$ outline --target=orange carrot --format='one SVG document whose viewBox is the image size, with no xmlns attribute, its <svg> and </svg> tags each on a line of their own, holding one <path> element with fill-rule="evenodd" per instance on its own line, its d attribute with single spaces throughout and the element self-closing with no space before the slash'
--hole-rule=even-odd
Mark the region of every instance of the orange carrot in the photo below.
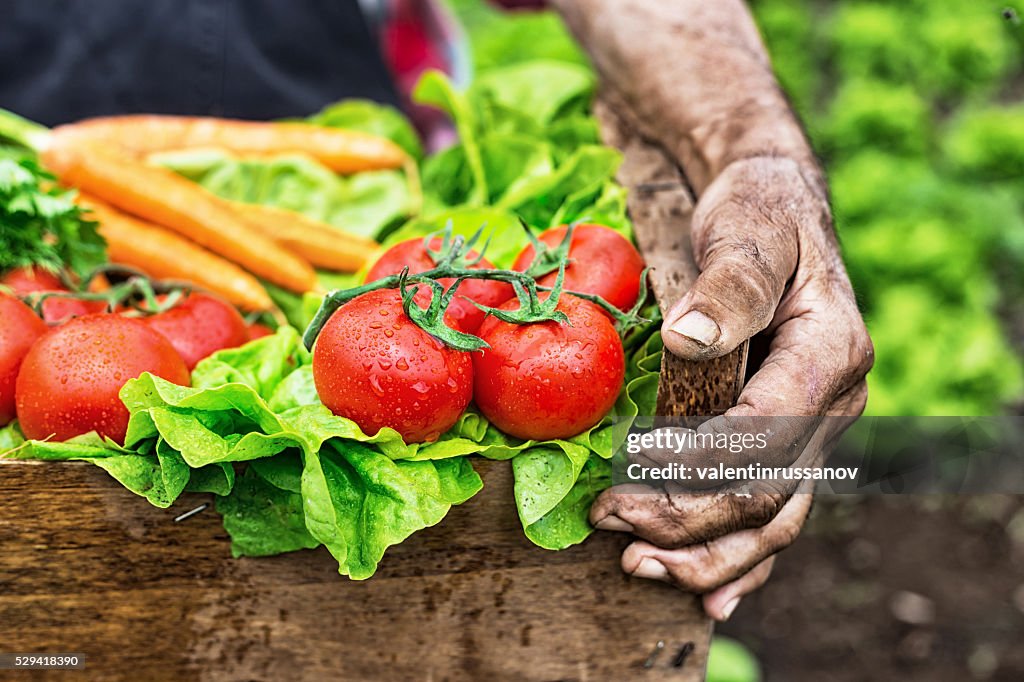
<svg viewBox="0 0 1024 682">
<path fill-rule="evenodd" d="M 135 268 L 156 279 L 169 279 L 189 282 L 221 296 L 229 302 L 249 311 L 265 311 L 272 308 L 273 304 L 267 293 L 257 279 L 234 264 L 171 232 L 123 213 L 94 198 L 80 196 L 79 203 L 90 211 L 99 224 L 100 233 L 106 239 L 111 262 Z"/>
<path fill-rule="evenodd" d="M 71 137 L 118 145 L 137 155 L 173 149 L 204 147 L 222 147 L 240 155 L 266 156 L 287 153 L 302 153 L 311 156 L 336 172 L 348 174 L 367 170 L 396 169 L 402 167 L 408 157 L 402 148 L 385 138 L 362 132 L 291 122 L 259 122 L 212 118 L 150 115 L 128 115 L 90 119 L 56 128 L 55 137 Z"/>
<path fill-rule="evenodd" d="M 359 270 L 373 257 L 379 247 L 377 243 L 369 239 L 342 231 L 293 211 L 262 205 L 232 202 L 233 208 L 249 224 L 291 251 L 306 259 L 315 266 L 330 270 L 352 272 Z"/>
<path fill-rule="evenodd" d="M 54 138 L 54 144 L 42 154 L 44 162 L 61 181 L 109 203 L 118 209 L 167 228 L 232 261 L 260 277 L 292 291 L 303 292 L 316 289 L 316 273 L 309 264 L 250 226 L 236 214 L 229 203 L 169 170 L 144 164 L 116 149 L 81 140 L 69 143 L 67 138 Z"/>
</svg>

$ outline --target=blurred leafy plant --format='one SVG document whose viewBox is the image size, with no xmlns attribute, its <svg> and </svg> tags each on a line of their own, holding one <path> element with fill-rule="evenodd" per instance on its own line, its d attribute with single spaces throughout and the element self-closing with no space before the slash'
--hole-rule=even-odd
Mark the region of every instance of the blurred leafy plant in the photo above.
<svg viewBox="0 0 1024 682">
<path fill-rule="evenodd" d="M 759 0 L 751 2 L 781 83 L 794 100 L 829 171 L 837 221 L 849 270 L 876 345 L 877 363 L 869 378 L 869 414 L 987 414 L 1001 411 L 1024 395 L 1020 348 L 1014 350 L 1002 318 L 1022 290 L 1018 274 L 1024 266 L 1024 107 L 1008 104 L 1024 85 L 1024 27 L 1002 18 L 1003 5 L 986 0 L 914 0 L 904 3 Z"/>
</svg>

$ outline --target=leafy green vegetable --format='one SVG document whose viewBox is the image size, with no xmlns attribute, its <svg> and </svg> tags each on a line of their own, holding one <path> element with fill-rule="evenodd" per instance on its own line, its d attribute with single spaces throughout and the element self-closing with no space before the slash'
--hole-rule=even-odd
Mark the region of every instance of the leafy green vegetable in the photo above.
<svg viewBox="0 0 1024 682">
<path fill-rule="evenodd" d="M 484 0 L 447 0 L 469 33 L 473 62 L 478 72 L 483 73 L 495 68 L 537 59 L 544 59 L 583 65 L 587 64 L 585 56 L 557 15 L 551 12 L 503 12 Z"/>
<path fill-rule="evenodd" d="M 365 579 L 373 574 L 386 548 L 403 540 L 415 531 L 438 523 L 452 506 L 468 499 L 482 488 L 482 482 L 466 459 L 416 462 L 395 462 L 382 454 L 350 441 L 334 441 L 316 457 L 307 457 L 302 475 L 302 498 L 307 527 L 312 535 L 325 545 L 339 563 L 341 573 L 356 579 Z"/>
<path fill-rule="evenodd" d="M 631 226 L 626 215 L 625 192 L 613 179 L 621 159 L 619 152 L 598 143 L 595 124 L 587 112 L 594 89 L 594 77 L 584 68 L 570 64 L 537 60 L 490 71 L 461 93 L 440 73 L 427 73 L 413 95 L 420 102 L 441 108 L 451 116 L 459 133 L 459 144 L 426 160 L 423 169 L 425 200 L 424 220 L 436 222 L 436 216 L 454 208 L 490 206 L 515 213 L 534 227 L 544 228 L 583 219 L 604 223 L 629 235 Z"/>
<path fill-rule="evenodd" d="M 460 141 L 458 146 L 461 150 L 470 174 L 471 182 L 464 203 L 476 206 L 482 205 L 488 199 L 487 179 L 484 169 L 477 135 L 480 125 L 475 109 L 470 106 L 468 100 L 463 94 L 458 92 L 444 74 L 436 71 L 430 71 L 425 74 L 417 85 L 413 94 L 413 99 L 419 103 L 432 105 L 443 110 L 449 114 L 456 126 Z M 428 164 L 424 171 L 425 178 L 433 178 L 436 173 L 429 175 L 432 167 Z"/>
<path fill-rule="evenodd" d="M 591 456 L 585 448 L 556 449 L 539 446 L 530 448 L 512 460 L 515 483 L 515 496 L 520 518 L 525 526 L 532 524 L 549 512 L 568 494 L 579 477 L 584 466 Z"/>
<path fill-rule="evenodd" d="M 61 270 L 65 265 L 78 275 L 83 276 L 105 261 L 105 242 L 97 231 L 95 222 L 83 218 L 81 209 L 72 201 L 75 193 L 58 190 L 54 185 L 54 177 L 42 170 L 34 160 L 27 158 L 18 159 L 0 158 L 0 272 L 15 268 L 38 265 L 55 272 Z"/>
<path fill-rule="evenodd" d="M 251 465 L 240 478 L 231 493 L 217 499 L 216 508 L 222 515 L 225 529 L 231 537 L 232 556 L 267 556 L 304 549 L 313 549 L 321 544 L 307 531 L 302 504 L 302 497 L 298 492 L 280 488 L 261 476 Z"/>
<path fill-rule="evenodd" d="M 532 60 L 485 72 L 474 82 L 471 90 L 472 96 L 499 103 L 507 112 L 520 112 L 542 126 L 555 120 L 575 115 L 588 116 L 590 100 L 596 84 L 596 77 L 589 68 L 565 62 L 548 60 Z M 487 108 L 486 100 L 480 108 Z"/>
<path fill-rule="evenodd" d="M 599 493 L 612 485 L 611 462 L 592 455 L 586 462 L 577 479 L 566 495 L 551 509 L 535 521 L 524 526 L 525 535 L 535 544 L 545 549 L 560 550 L 583 541 L 593 532 L 593 528 L 588 521 L 590 508 Z"/>
<path fill-rule="evenodd" d="M 308 118 L 307 122 L 318 125 L 362 131 L 392 140 L 415 158 L 422 158 L 423 150 L 418 135 L 406 117 L 395 108 L 368 100 L 350 99 L 329 106 Z"/>
<path fill-rule="evenodd" d="M 234 487 L 236 479 L 235 471 L 231 463 L 218 463 L 190 470 L 190 478 L 184 492 L 199 493 L 212 493 L 218 495 L 228 495 Z"/>
<path fill-rule="evenodd" d="M 221 197 L 242 202 L 264 204 L 294 211 L 351 233 L 374 238 L 409 214 L 412 202 L 407 180 L 401 172 L 388 170 L 363 172 L 347 177 L 341 177 L 311 158 L 303 156 L 283 156 L 268 160 L 239 159 L 223 152 L 204 150 L 186 150 L 151 155 L 150 160 L 180 173 Z"/>
<path fill-rule="evenodd" d="M 184 490 L 190 479 L 190 471 L 180 454 L 164 443 L 158 443 L 156 450 L 156 457 L 136 454 L 122 454 L 111 456 L 85 459 L 100 467 L 131 491 L 146 498 L 153 505 L 162 508 L 168 508 Z"/>
</svg>

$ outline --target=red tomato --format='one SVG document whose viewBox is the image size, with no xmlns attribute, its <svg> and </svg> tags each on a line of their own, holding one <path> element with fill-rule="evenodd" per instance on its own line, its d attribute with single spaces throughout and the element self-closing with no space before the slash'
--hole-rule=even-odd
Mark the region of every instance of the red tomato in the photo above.
<svg viewBox="0 0 1024 682">
<path fill-rule="evenodd" d="M 105 312 L 107 306 L 103 301 L 83 300 L 75 298 L 52 297 L 44 300 L 42 306 L 43 318 L 49 325 L 56 325 L 64 323 L 71 319 L 87 315 Z M 54 290 L 54 293 L 61 293 L 67 290 Z M 45 290 L 41 293 L 49 293 L 51 290 Z"/>
<path fill-rule="evenodd" d="M 97 314 L 76 318 L 52 330 L 34 344 L 23 362 L 16 384 L 16 400 L 19 423 L 25 436 L 31 439 L 53 438 L 59 442 L 93 430 L 123 444 L 129 419 L 129 412 L 117 395 L 127 381 L 148 372 L 180 385 L 189 385 L 189 373 L 182 359 L 167 340 L 138 320 L 114 314 Z"/>
<path fill-rule="evenodd" d="M 249 329 L 238 311 L 220 298 L 204 293 L 193 292 L 168 311 L 150 316 L 143 320 L 148 326 L 166 337 L 185 362 L 189 370 L 193 369 L 199 361 L 219 350 L 243 345 L 250 340 Z"/>
<path fill-rule="evenodd" d="M 613 406 L 622 386 L 625 373 L 624 351 L 619 335 L 605 313 L 594 304 L 566 295 L 559 302 L 558 309 L 566 313 L 572 326 L 549 322 L 526 325 L 511 324 L 491 317 L 481 326 L 480 335 L 491 347 L 473 356 L 475 382 L 474 399 L 481 412 L 501 431 L 520 438 L 541 440 L 572 437 L 597 424 Z M 514 309 L 519 303 L 511 300 L 503 308 Z"/>
<path fill-rule="evenodd" d="M 355 421 L 365 433 L 373 434 L 385 426 L 396 429 L 407 443 L 434 441 L 455 423 L 470 401 L 472 390 L 472 362 L 468 354 L 449 348 L 418 327 L 405 316 L 398 290 L 371 291 L 347 303 L 332 316 L 321 332 L 314 347 L 312 367 L 317 392 L 324 404 L 335 414 Z"/>
<path fill-rule="evenodd" d="M 8 424 L 15 416 L 15 385 L 19 369 L 25 356 L 35 341 L 47 331 L 47 326 L 29 307 L 13 296 L 0 293 L 0 427 Z"/>
<path fill-rule="evenodd" d="M 272 335 L 276 332 L 265 325 L 260 323 L 253 323 L 248 325 L 249 340 L 254 340 Z"/>
<path fill-rule="evenodd" d="M 67 289 L 57 275 L 37 266 L 20 268 L 9 271 L 0 279 L 0 283 L 8 287 L 16 294 L 21 295 L 41 291 L 66 291 Z"/>
<path fill-rule="evenodd" d="M 569 251 L 570 262 L 565 269 L 564 287 L 568 290 L 598 295 L 621 310 L 628 310 L 634 305 L 639 294 L 640 280 L 644 266 L 644 262 L 635 247 L 620 234 L 605 226 L 588 224 L 578 224 L 575 229 Z M 546 231 L 539 235 L 539 240 L 553 248 L 561 244 L 566 235 L 567 227 L 561 226 Z M 535 257 L 535 249 L 530 244 L 518 256 L 513 266 L 515 270 L 526 271 Z M 545 286 L 553 286 L 558 272 L 552 272 L 540 278 L 538 282 Z"/>
<path fill-rule="evenodd" d="M 35 293 L 65 293 L 69 292 L 58 276 L 38 266 L 13 269 L 4 275 L 0 283 L 8 287 L 19 296 Z M 73 298 L 54 297 L 44 300 L 42 308 L 43 318 L 47 323 L 52 325 L 64 322 L 71 318 L 94 313 L 99 313 L 105 311 L 105 304 L 100 301 L 87 301 Z"/>
<path fill-rule="evenodd" d="M 457 293 L 447 311 L 458 324 L 459 330 L 475 335 L 486 314 L 475 306 L 471 301 L 494 308 L 515 296 L 512 286 L 503 282 L 483 280 L 466 280 L 460 286 Z M 434 268 L 435 264 L 424 247 L 423 239 L 417 238 L 398 243 L 383 254 L 366 276 L 366 283 L 391 275 L 399 274 L 407 265 L 412 275 Z M 430 291 L 422 285 L 415 301 L 425 307 L 431 300 Z M 470 269 L 494 269 L 494 264 L 483 258 Z M 430 243 L 430 249 L 439 250 L 443 242 L 442 237 L 434 237 Z M 447 289 L 454 280 L 441 278 L 440 283 Z M 479 255 L 474 251 L 470 251 L 469 260 L 474 259 Z"/>
</svg>

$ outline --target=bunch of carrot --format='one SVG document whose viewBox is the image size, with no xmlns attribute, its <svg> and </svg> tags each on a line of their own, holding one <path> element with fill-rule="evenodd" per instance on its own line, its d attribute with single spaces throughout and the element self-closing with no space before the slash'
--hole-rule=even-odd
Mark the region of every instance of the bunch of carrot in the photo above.
<svg viewBox="0 0 1024 682">
<path fill-rule="evenodd" d="M 43 163 L 66 185 L 79 189 L 82 204 L 94 212 L 113 262 L 132 266 L 154 277 L 189 281 L 218 294 L 245 310 L 264 311 L 274 307 L 259 278 L 297 293 L 317 289 L 315 267 L 344 271 L 358 270 L 375 251 L 377 243 L 286 210 L 227 201 L 167 169 L 146 164 L 143 157 L 157 151 L 215 146 L 246 157 L 303 152 L 341 173 L 401 167 L 409 162 L 406 154 L 390 141 L 363 133 L 296 123 L 268 123 L 166 116 L 124 116 L 88 120 L 54 129 L 41 152 Z"/>
</svg>

